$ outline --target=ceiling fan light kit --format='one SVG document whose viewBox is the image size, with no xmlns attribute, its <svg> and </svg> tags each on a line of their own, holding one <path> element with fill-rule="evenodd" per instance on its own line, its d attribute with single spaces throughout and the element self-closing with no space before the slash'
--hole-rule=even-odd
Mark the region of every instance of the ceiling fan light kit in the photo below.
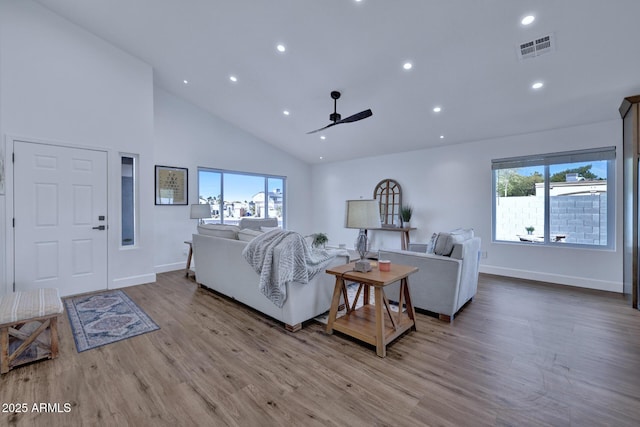
<svg viewBox="0 0 640 427">
<path fill-rule="evenodd" d="M 332 123 L 328 125 L 313 131 L 307 132 L 307 134 L 312 134 L 323 130 L 336 125 L 344 123 L 350 123 L 364 119 L 372 116 L 372 111 L 369 109 L 362 111 L 358 113 L 345 118 L 346 119 L 341 119 L 341 115 L 337 111 L 337 100 L 341 97 L 341 93 L 338 91 L 331 91 L 331 97 L 334 101 L 334 112 L 330 114 L 329 118 Z"/>
</svg>

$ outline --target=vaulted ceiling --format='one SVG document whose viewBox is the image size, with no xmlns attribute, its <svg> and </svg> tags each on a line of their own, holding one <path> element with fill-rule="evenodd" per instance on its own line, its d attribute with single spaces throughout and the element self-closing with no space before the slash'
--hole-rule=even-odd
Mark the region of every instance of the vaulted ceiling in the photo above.
<svg viewBox="0 0 640 427">
<path fill-rule="evenodd" d="M 640 0 L 538 0 L 524 1 L 502 0 L 232 0 L 37 0 L 41 4 L 154 67 L 154 83 L 309 163 L 326 162 L 480 140 L 619 118 L 617 109 L 623 97 L 640 93 Z M 329 114 L 333 112 L 332 89 L 343 92 L 337 107 L 343 118 L 370 107 L 374 116 L 358 122 L 339 125 L 309 136 L 305 133 L 330 123 Z M 554 42 L 552 50 L 535 58 L 519 59 L 519 44 L 550 34 Z M 536 17 L 529 26 L 520 22 L 528 14 Z M 534 82 L 543 82 L 543 88 L 532 89 Z M 413 67 L 407 71 L 402 66 L 409 61 Z M 285 46 L 285 52 L 277 51 L 278 44 Z"/>
</svg>

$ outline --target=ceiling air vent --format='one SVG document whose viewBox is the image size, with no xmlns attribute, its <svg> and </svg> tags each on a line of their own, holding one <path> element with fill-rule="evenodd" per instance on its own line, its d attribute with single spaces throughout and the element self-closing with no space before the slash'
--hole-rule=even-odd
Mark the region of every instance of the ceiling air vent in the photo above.
<svg viewBox="0 0 640 427">
<path fill-rule="evenodd" d="M 544 54 L 549 53 L 555 50 L 555 39 L 553 34 L 549 34 L 535 39 L 531 41 L 529 41 L 519 44 L 518 55 L 519 59 L 522 60 L 539 56 Z"/>
</svg>

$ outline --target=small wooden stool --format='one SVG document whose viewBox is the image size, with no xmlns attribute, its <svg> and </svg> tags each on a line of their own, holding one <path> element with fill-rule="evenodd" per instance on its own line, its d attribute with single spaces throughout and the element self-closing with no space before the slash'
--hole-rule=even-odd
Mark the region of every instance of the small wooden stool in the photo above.
<svg viewBox="0 0 640 427">
<path fill-rule="evenodd" d="M 16 292 L 5 296 L 0 299 L 0 373 L 5 374 L 15 367 L 45 358 L 52 359 L 58 357 L 57 317 L 64 312 L 63 305 L 56 288 L 46 288 L 24 292 Z"/>
</svg>

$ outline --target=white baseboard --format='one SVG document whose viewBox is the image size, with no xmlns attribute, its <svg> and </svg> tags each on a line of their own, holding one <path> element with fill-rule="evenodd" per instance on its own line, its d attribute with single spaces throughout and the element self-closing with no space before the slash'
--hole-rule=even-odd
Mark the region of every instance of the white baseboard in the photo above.
<svg viewBox="0 0 640 427">
<path fill-rule="evenodd" d="M 181 262 L 173 263 L 154 266 L 154 270 L 156 274 L 161 273 L 180 270 L 184 270 L 185 268 L 185 262 L 183 261 Z M 192 269 L 193 267 L 193 262 L 192 264 Z"/>
<path fill-rule="evenodd" d="M 116 279 L 112 280 L 111 285 L 108 289 L 116 289 L 148 283 L 152 283 L 156 281 L 156 273 L 152 274 L 147 274 Z"/>
<path fill-rule="evenodd" d="M 594 279 L 586 277 L 582 277 L 562 275 L 523 270 L 492 266 L 481 265 L 479 271 L 483 273 L 525 279 L 533 280 L 571 286 L 614 292 L 619 293 L 623 293 L 623 283 Z"/>
</svg>

